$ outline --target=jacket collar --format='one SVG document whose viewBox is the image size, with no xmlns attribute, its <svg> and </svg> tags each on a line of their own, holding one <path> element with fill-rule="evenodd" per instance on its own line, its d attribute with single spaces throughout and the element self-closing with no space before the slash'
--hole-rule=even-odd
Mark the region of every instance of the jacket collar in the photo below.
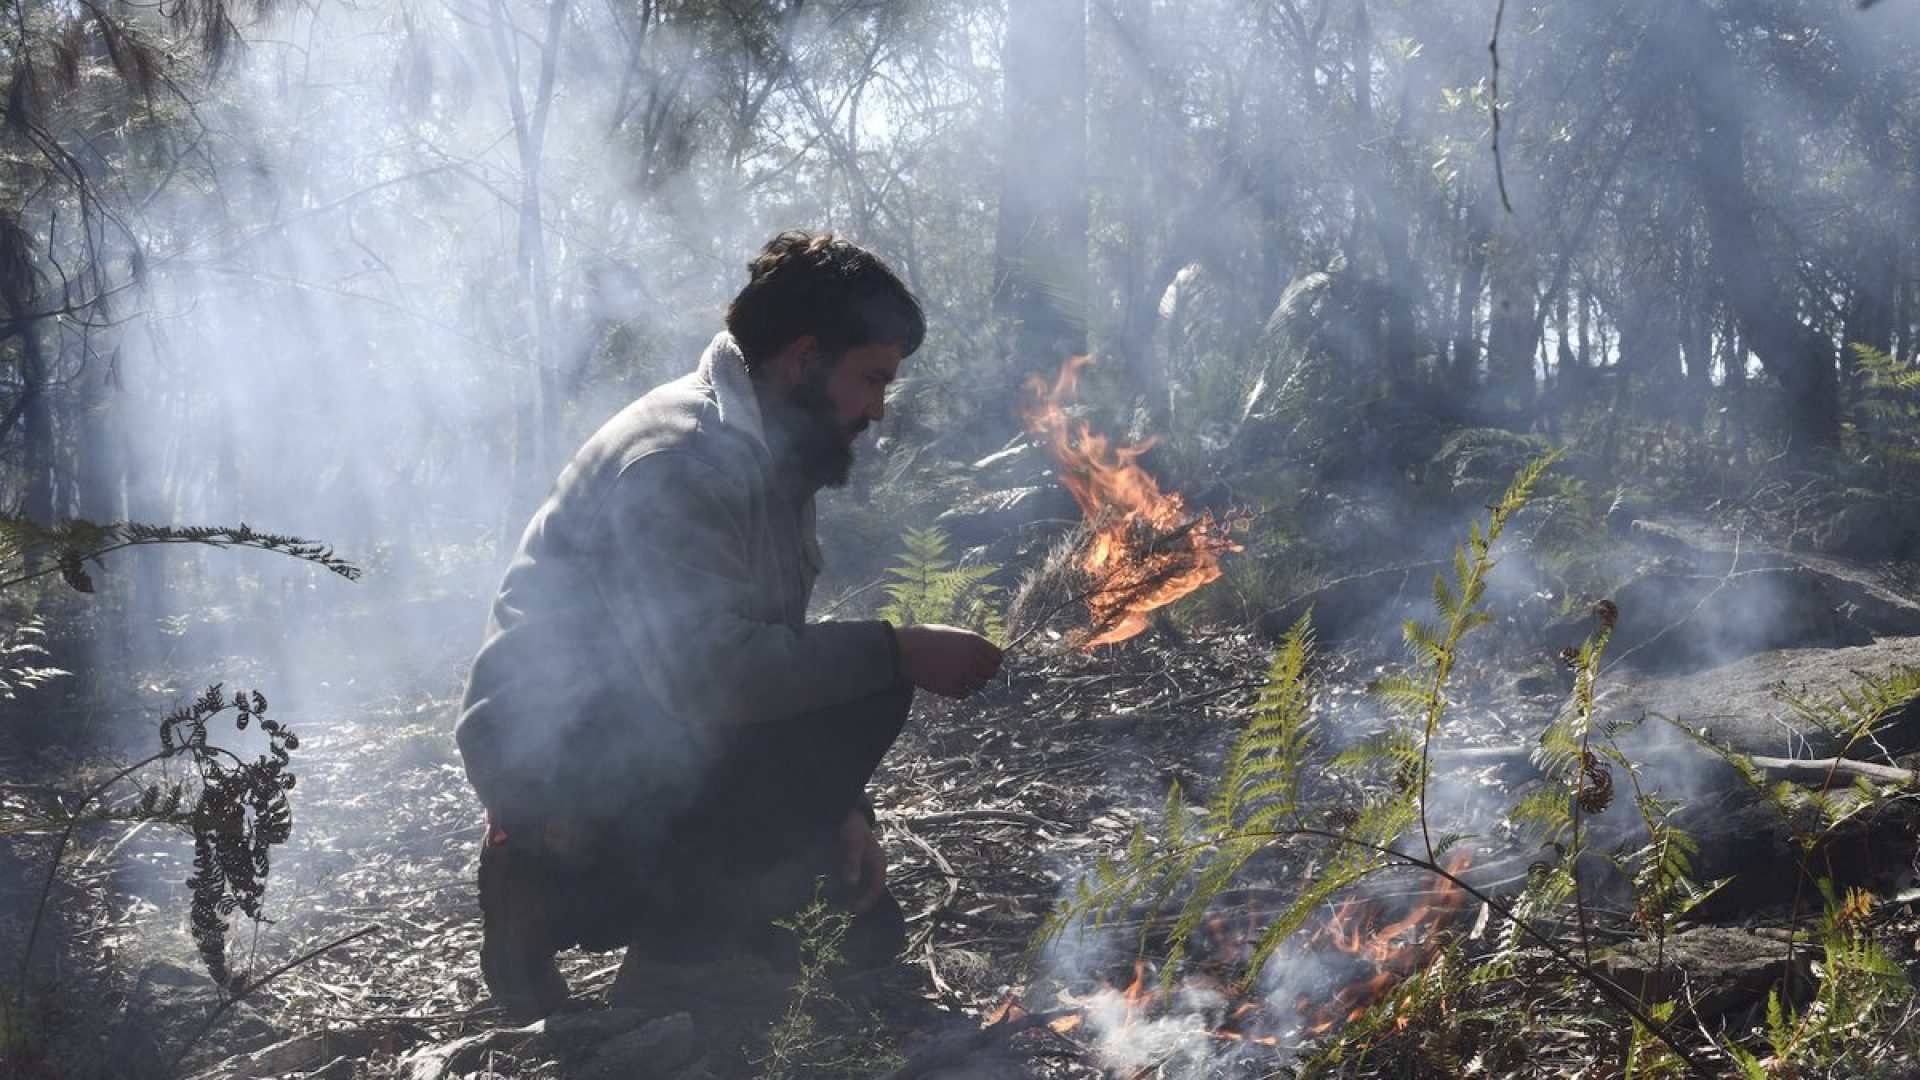
<svg viewBox="0 0 1920 1080">
<path fill-rule="evenodd" d="M 721 422 L 741 430 L 764 450 L 767 445 L 759 404 L 744 357 L 730 333 L 723 331 L 710 342 L 701 356 L 698 372 L 704 382 L 713 387 L 715 403 Z"/>
</svg>

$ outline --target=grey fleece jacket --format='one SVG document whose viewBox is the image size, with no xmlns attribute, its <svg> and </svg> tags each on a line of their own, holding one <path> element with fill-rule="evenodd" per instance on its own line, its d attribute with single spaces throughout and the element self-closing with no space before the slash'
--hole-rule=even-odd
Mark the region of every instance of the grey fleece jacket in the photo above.
<svg viewBox="0 0 1920 1080">
<path fill-rule="evenodd" d="M 660 820 L 691 800 L 722 727 L 766 722 L 841 703 L 890 687 L 900 678 L 891 628 L 884 622 L 806 622 L 807 605 L 821 562 L 811 497 L 803 499 L 775 474 L 744 360 L 724 332 L 707 347 L 695 372 L 645 394 L 604 425 L 579 451 L 527 527 L 493 607 L 486 637 L 472 669 L 456 734 L 469 779 L 490 811 L 522 822 L 550 816 L 601 821 Z"/>
</svg>

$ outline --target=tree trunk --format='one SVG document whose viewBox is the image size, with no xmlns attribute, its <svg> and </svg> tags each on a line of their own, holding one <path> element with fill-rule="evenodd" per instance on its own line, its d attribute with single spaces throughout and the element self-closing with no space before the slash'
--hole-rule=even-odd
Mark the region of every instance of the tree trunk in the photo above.
<svg viewBox="0 0 1920 1080">
<path fill-rule="evenodd" d="M 1152 7 L 1149 0 L 1118 0 L 1111 13 L 1115 32 L 1124 39 L 1117 54 L 1134 74 L 1117 88 L 1107 136 L 1097 142 L 1110 157 L 1106 166 L 1119 183 L 1119 295 L 1118 332 L 1114 347 L 1131 388 L 1144 400 L 1150 430 L 1165 431 L 1172 412 L 1171 385 L 1166 363 L 1154 344 L 1161 295 L 1167 284 L 1151 275 L 1148 246 L 1154 233 L 1156 146 L 1142 134 L 1155 129 L 1154 89 L 1159 81 L 1146 66 L 1152 64 Z"/>
<path fill-rule="evenodd" d="M 1476 322 L 1484 291 L 1490 228 L 1487 218 L 1489 194 L 1483 192 L 1477 200 L 1470 198 L 1465 210 L 1466 228 L 1462 266 L 1454 313 L 1448 384 L 1462 399 L 1470 396 L 1477 382 L 1480 359 Z"/>
<path fill-rule="evenodd" d="M 1489 260 L 1491 303 L 1487 347 L 1487 378 L 1482 400 L 1496 415 L 1514 416 L 1530 408 L 1536 392 L 1534 358 L 1539 336 L 1535 307 L 1535 277 L 1531 260 L 1517 222 L 1503 220 L 1497 234 Z"/>
<path fill-rule="evenodd" d="M 538 63 L 531 102 L 522 85 L 521 54 L 502 0 L 494 0 L 489 28 L 496 59 L 506 83 L 519 173 L 515 266 L 518 297 L 531 367 L 516 420 L 514 500 L 529 512 L 550 483 L 557 466 L 557 443 L 560 425 L 559 350 L 553 319 L 541 178 L 546 130 L 554 95 L 558 61 L 571 0 L 550 0 L 545 37 L 536 39 Z M 501 539 L 509 547 L 517 538 L 511 528 Z"/>
<path fill-rule="evenodd" d="M 1371 20 L 1365 0 L 1355 0 L 1350 59 L 1354 80 L 1353 154 L 1355 182 L 1360 198 L 1356 200 L 1354 226 L 1348 253 L 1349 266 L 1359 266 L 1357 239 L 1364 223 L 1368 224 L 1383 261 L 1382 287 L 1372 294 L 1381 328 L 1381 369 L 1389 386 L 1402 388 L 1410 382 L 1418 342 L 1414 314 L 1414 295 L 1419 286 L 1419 276 L 1410 254 L 1409 226 L 1406 211 L 1392 185 L 1389 164 L 1405 132 L 1397 127 L 1389 138 L 1378 132 L 1373 100 Z M 1406 110 L 1403 100 L 1399 123 L 1404 125 Z"/>
<path fill-rule="evenodd" d="M 55 449 L 54 413 L 51 392 L 51 375 L 45 352 L 40 319 L 28 317 L 21 323 L 19 359 L 22 401 L 21 423 L 23 483 L 21 510 L 26 519 L 44 528 L 51 528 L 56 522 L 54 465 Z M 16 318 L 25 310 L 17 309 Z"/>
<path fill-rule="evenodd" d="M 1747 346 L 1784 391 L 1785 440 L 1798 452 L 1838 447 L 1840 424 L 1836 357 L 1832 344 L 1799 319 L 1797 299 L 1779 277 L 1779 267 L 1792 265 L 1792 256 L 1769 245 L 1765 228 L 1745 176 L 1745 102 L 1730 49 L 1704 10 L 1693 12 L 1685 24 L 1692 32 L 1690 46 L 1675 51 L 1692 59 L 1683 74 L 1691 94 L 1698 128 L 1691 166 L 1707 225 L 1714 267 Z"/>
</svg>

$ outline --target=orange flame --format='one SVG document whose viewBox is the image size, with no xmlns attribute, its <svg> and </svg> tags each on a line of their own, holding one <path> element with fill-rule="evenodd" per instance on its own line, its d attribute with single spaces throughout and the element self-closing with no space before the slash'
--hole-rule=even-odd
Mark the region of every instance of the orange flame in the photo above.
<svg viewBox="0 0 1920 1080">
<path fill-rule="evenodd" d="M 1220 577 L 1219 559 L 1225 552 L 1242 550 L 1240 545 L 1226 537 L 1212 515 L 1189 516 L 1179 494 L 1161 491 L 1155 478 L 1139 466 L 1136 460 L 1152 448 L 1153 440 L 1132 446 L 1116 445 L 1091 432 L 1086 421 L 1068 417 L 1065 406 L 1075 400 L 1080 372 L 1094 361 L 1091 355 L 1068 357 L 1051 389 L 1038 376 L 1028 382 L 1035 399 L 1024 412 L 1029 430 L 1044 439 L 1059 465 L 1062 479 L 1095 534 L 1079 566 L 1095 586 L 1087 598 L 1093 630 L 1080 646 L 1085 649 L 1126 640 L 1146 629 L 1148 614 Z"/>
<path fill-rule="evenodd" d="M 1350 957 L 1360 970 L 1321 1003 L 1302 996 L 1292 1004 L 1304 1020 L 1297 1033 L 1313 1037 L 1354 1022 L 1393 992 L 1403 981 L 1424 971 L 1440 953 L 1448 927 L 1460 917 L 1472 896 L 1451 880 L 1444 879 L 1416 897 L 1404 914 L 1392 917 L 1388 901 L 1356 898 L 1345 901 L 1301 946 L 1306 950 L 1330 950 Z M 1181 976 L 1179 988 L 1224 1001 L 1208 1022 L 1208 1034 L 1224 1043 L 1278 1047 L 1289 1027 L 1274 1011 L 1279 1002 L 1254 994 L 1251 987 L 1209 961 Z M 1062 992 L 1059 999 L 1072 1011 L 1050 1020 L 1046 1026 L 1062 1036 L 1077 1030 L 1096 1013 L 1120 1032 L 1153 1019 L 1163 1006 L 1146 961 L 1135 960 L 1131 982 L 1123 989 L 1109 981 L 1083 997 Z M 1245 959 L 1260 934 L 1257 915 L 1249 905 L 1246 921 L 1217 915 L 1202 923 L 1209 952 L 1219 952 L 1227 968 Z M 1011 996 L 983 1020 L 988 1025 L 1022 1017 L 1026 1013 Z M 1462 874 L 1472 862 L 1471 852 L 1461 851 L 1446 866 L 1449 874 Z M 1392 1020 L 1403 1031 L 1413 1020 L 1401 1015 Z"/>
<path fill-rule="evenodd" d="M 1426 968 L 1441 949 L 1441 931 L 1458 916 L 1470 896 L 1450 879 L 1443 878 L 1403 915 L 1381 926 L 1384 915 L 1376 901 L 1347 899 L 1313 938 L 1361 961 L 1372 973 L 1355 979 L 1336 992 L 1330 1000 L 1313 1009 L 1302 1001 L 1302 1010 L 1308 1014 L 1310 1034 L 1322 1034 L 1341 1023 L 1353 1023 L 1409 976 Z M 1449 873 L 1458 875 L 1472 863 L 1471 852 L 1462 851 L 1446 866 Z"/>
</svg>

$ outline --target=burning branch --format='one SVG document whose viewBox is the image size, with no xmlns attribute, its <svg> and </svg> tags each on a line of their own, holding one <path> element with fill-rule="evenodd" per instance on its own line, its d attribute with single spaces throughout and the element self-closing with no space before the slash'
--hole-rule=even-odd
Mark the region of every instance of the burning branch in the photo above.
<svg viewBox="0 0 1920 1080">
<path fill-rule="evenodd" d="M 1091 431 L 1085 420 L 1068 416 L 1067 407 L 1076 397 L 1079 375 L 1094 359 L 1086 355 L 1069 358 L 1051 388 L 1037 377 L 1028 384 L 1035 398 L 1024 413 L 1029 429 L 1044 441 L 1060 466 L 1060 477 L 1081 510 L 1091 533 L 1076 563 L 1087 586 L 1083 593 L 1091 624 L 1075 637 L 1082 650 L 1126 640 L 1145 629 L 1151 612 L 1185 596 L 1220 576 L 1220 556 L 1242 549 L 1210 514 L 1189 515 L 1179 494 L 1162 491 L 1154 477 L 1137 463 L 1153 444 L 1115 445 Z"/>
</svg>

